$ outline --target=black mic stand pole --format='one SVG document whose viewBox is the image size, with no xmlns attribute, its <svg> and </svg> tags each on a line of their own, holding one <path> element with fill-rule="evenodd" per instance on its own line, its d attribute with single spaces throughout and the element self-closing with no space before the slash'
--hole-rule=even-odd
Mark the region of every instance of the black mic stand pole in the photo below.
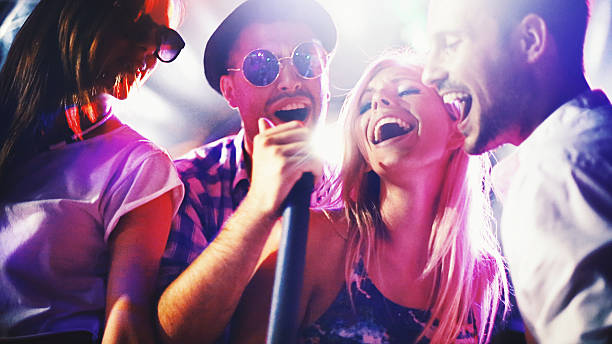
<svg viewBox="0 0 612 344">
<path fill-rule="evenodd" d="M 286 207 L 283 212 L 283 220 L 282 233 L 277 260 L 270 317 L 268 325 L 267 344 L 284 344 L 295 343 L 297 336 L 299 303 L 302 288 L 309 219 L 309 212 L 310 198 L 313 188 L 314 178 L 312 173 L 304 173 L 291 190 L 286 200 Z"/>
</svg>

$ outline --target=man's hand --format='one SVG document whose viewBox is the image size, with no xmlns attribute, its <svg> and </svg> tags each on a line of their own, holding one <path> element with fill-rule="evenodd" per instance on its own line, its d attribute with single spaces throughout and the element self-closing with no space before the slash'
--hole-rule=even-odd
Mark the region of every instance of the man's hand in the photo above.
<svg viewBox="0 0 612 344">
<path fill-rule="evenodd" d="M 273 127 L 262 117 L 258 122 L 260 133 L 254 137 L 253 146 L 251 187 L 244 201 L 256 202 L 261 210 L 267 214 L 275 216 L 280 216 L 282 204 L 291 189 L 304 172 L 311 172 L 317 176 L 322 174 L 322 162 L 311 155 L 309 142 L 311 131 L 298 121 L 293 121 Z"/>
</svg>

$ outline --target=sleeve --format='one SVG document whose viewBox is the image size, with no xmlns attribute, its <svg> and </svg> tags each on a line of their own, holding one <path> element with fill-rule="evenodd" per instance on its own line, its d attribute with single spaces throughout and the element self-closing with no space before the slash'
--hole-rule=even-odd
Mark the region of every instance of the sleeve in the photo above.
<svg viewBox="0 0 612 344">
<path fill-rule="evenodd" d="M 118 167 L 121 171 L 122 177 L 117 179 L 116 183 L 110 187 L 110 191 L 104 197 L 103 207 L 102 211 L 105 231 L 103 240 L 107 241 L 121 216 L 171 190 L 173 213 L 175 215 L 184 196 L 184 189 L 177 172 L 169 156 L 160 150 L 153 150 L 136 162 L 126 162 L 124 166 Z"/>
<path fill-rule="evenodd" d="M 527 171 L 518 174 L 505 205 L 502 223 L 502 237 L 504 250 L 507 255 L 521 313 L 527 324 L 541 343 L 609 343 L 612 336 L 612 222 L 612 187 L 610 179 L 612 172 L 611 156 L 592 152 L 588 154 L 580 153 L 571 158 L 565 151 L 563 156 L 553 156 L 532 164 Z"/>
<path fill-rule="evenodd" d="M 173 219 L 170 233 L 165 251 L 161 260 L 158 276 L 157 289 L 157 296 L 159 297 L 165 288 L 181 274 L 198 256 L 208 245 L 208 241 L 204 234 L 205 220 L 208 209 L 202 204 L 201 198 L 206 196 L 204 189 L 200 181 L 195 178 L 184 179 L 185 191 L 185 197 L 179 208 L 177 215 Z"/>
</svg>

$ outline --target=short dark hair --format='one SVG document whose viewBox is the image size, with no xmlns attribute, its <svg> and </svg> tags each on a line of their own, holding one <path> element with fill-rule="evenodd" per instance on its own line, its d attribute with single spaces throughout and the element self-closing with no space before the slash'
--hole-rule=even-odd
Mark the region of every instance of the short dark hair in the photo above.
<svg viewBox="0 0 612 344">
<path fill-rule="evenodd" d="M 335 26 L 328 12 L 318 3 L 314 0 L 246 0 L 234 9 L 219 25 L 206 44 L 204 56 L 204 68 L 206 79 L 213 89 L 220 93 L 220 78 L 227 73 L 229 54 L 243 29 L 253 23 L 263 23 L 283 21 L 296 22 L 307 24 L 312 30 L 317 38 L 329 53 L 335 49 L 337 34 Z"/>
<path fill-rule="evenodd" d="M 506 0 L 502 1 L 503 5 L 499 6 L 499 1 L 487 1 L 488 5 L 495 8 L 496 14 L 501 21 L 510 26 L 514 26 L 527 15 L 531 13 L 538 15 L 545 21 L 548 29 L 555 40 L 559 51 L 559 56 L 564 66 L 570 69 L 579 68 L 583 72 L 583 54 L 586 31 L 589 17 L 589 0 Z"/>
</svg>

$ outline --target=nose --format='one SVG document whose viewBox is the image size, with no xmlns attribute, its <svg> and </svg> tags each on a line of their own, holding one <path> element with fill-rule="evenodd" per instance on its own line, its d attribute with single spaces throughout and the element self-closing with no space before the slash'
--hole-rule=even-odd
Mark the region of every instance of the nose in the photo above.
<svg viewBox="0 0 612 344">
<path fill-rule="evenodd" d="M 157 65 L 158 61 L 157 57 L 153 54 L 147 54 L 145 57 L 144 61 L 146 64 L 147 68 L 151 70 L 155 68 Z"/>
<path fill-rule="evenodd" d="M 280 91 L 287 92 L 294 92 L 302 88 L 303 79 L 298 75 L 297 70 L 293 66 L 289 60 L 283 60 L 280 67 L 279 74 L 277 82 L 277 86 Z"/>
<path fill-rule="evenodd" d="M 440 90 L 442 83 L 448 78 L 448 74 L 446 70 L 442 66 L 435 55 L 430 54 L 427 59 L 423 71 L 421 80 L 423 84 L 429 87 L 433 87 Z"/>
<path fill-rule="evenodd" d="M 383 93 L 379 92 L 378 92 L 372 96 L 372 108 L 373 110 L 377 110 L 380 108 L 378 107 L 383 107 L 391 105 L 391 102 L 388 97 L 386 97 Z"/>
</svg>

